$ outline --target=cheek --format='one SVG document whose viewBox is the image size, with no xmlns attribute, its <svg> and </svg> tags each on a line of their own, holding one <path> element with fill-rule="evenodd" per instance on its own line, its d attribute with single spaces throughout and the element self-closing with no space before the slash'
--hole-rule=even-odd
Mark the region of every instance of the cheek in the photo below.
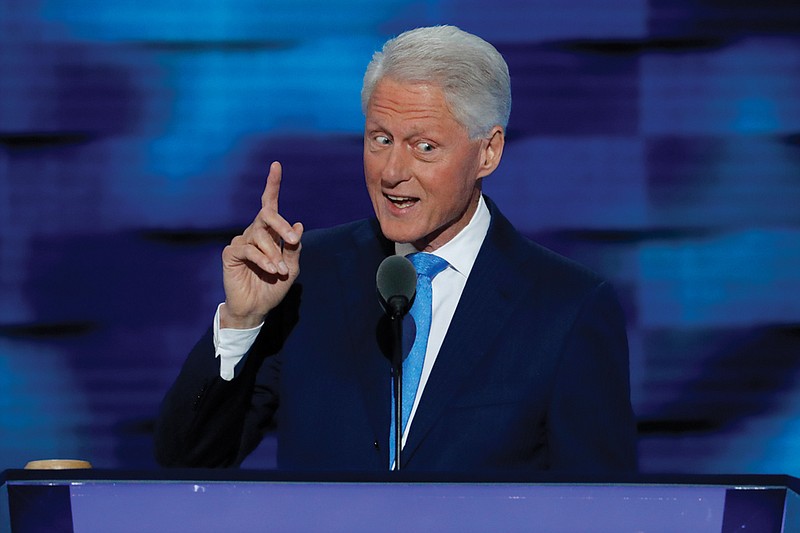
<svg viewBox="0 0 800 533">
<path fill-rule="evenodd" d="M 364 167 L 364 174 L 365 180 L 368 186 L 371 186 L 375 184 L 379 183 L 379 173 L 377 170 L 375 162 L 369 156 L 365 155 L 363 167 Z"/>
<path fill-rule="evenodd" d="M 444 180 L 440 181 L 440 193 L 449 196 L 451 202 L 460 203 L 466 196 L 471 196 L 475 185 L 475 169 L 472 167 L 461 163 L 450 168 L 447 174 L 450 179 L 445 182 Z"/>
</svg>

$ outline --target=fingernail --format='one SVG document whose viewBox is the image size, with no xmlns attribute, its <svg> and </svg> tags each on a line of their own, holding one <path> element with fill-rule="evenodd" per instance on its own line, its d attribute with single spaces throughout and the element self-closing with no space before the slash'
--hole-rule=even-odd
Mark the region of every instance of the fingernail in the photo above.
<svg viewBox="0 0 800 533">
<path fill-rule="evenodd" d="M 278 265 L 279 270 L 281 274 L 288 274 L 289 271 L 287 266 L 284 261 L 280 261 Z"/>
<path fill-rule="evenodd" d="M 295 244 L 297 243 L 299 239 L 298 235 L 294 231 L 290 231 L 287 235 L 287 239 L 291 244 Z"/>
</svg>

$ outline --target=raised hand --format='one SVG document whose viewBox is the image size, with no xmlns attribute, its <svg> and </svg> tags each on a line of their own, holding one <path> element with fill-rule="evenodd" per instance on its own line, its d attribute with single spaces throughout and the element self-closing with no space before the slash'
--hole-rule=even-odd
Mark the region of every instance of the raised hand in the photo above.
<svg viewBox="0 0 800 533">
<path fill-rule="evenodd" d="M 220 311 L 220 327 L 242 329 L 256 326 L 262 322 L 266 314 L 281 302 L 299 273 L 299 260 L 303 227 L 300 222 L 290 225 L 278 212 L 278 200 L 282 176 L 282 168 L 279 162 L 272 162 L 261 201 L 261 209 L 253 221 L 241 235 L 235 237 L 222 253 L 223 271 L 223 282 L 226 300 Z"/>
</svg>

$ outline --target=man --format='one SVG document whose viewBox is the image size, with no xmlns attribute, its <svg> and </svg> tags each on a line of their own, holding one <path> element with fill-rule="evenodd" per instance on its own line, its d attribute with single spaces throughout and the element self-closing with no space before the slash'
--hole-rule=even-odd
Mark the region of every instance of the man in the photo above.
<svg viewBox="0 0 800 533">
<path fill-rule="evenodd" d="M 222 252 L 225 299 L 215 318 L 215 326 L 195 347 L 165 399 L 156 429 L 156 454 L 162 465 L 215 467 L 239 464 L 259 443 L 266 428 L 277 415 L 279 467 L 287 469 L 353 471 L 386 471 L 392 466 L 392 390 L 385 315 L 376 295 L 375 272 L 387 255 L 422 252 L 446 259 L 444 270 L 432 279 L 433 313 L 421 374 L 402 442 L 402 468 L 407 471 L 479 472 L 552 470 L 578 472 L 630 471 L 636 468 L 635 430 L 629 395 L 627 340 L 621 311 L 609 285 L 585 269 L 521 237 L 481 190 L 482 179 L 491 174 L 501 161 L 510 106 L 510 80 L 504 59 L 489 43 L 452 26 L 412 29 L 387 43 L 367 67 L 363 88 L 365 177 L 376 218 L 303 235 L 302 223 L 289 224 L 277 210 L 282 167 L 273 162 L 262 198 L 262 208 L 251 225 Z"/>
</svg>

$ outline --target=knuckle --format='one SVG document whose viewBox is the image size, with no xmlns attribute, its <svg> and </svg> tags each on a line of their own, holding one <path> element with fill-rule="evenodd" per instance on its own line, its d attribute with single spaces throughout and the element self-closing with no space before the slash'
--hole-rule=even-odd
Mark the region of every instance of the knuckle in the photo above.
<svg viewBox="0 0 800 533">
<path fill-rule="evenodd" d="M 271 209 L 267 207 L 262 207 L 259 212 L 256 218 L 256 222 L 261 226 L 271 227 L 271 222 L 274 216 L 275 212 Z"/>
</svg>

